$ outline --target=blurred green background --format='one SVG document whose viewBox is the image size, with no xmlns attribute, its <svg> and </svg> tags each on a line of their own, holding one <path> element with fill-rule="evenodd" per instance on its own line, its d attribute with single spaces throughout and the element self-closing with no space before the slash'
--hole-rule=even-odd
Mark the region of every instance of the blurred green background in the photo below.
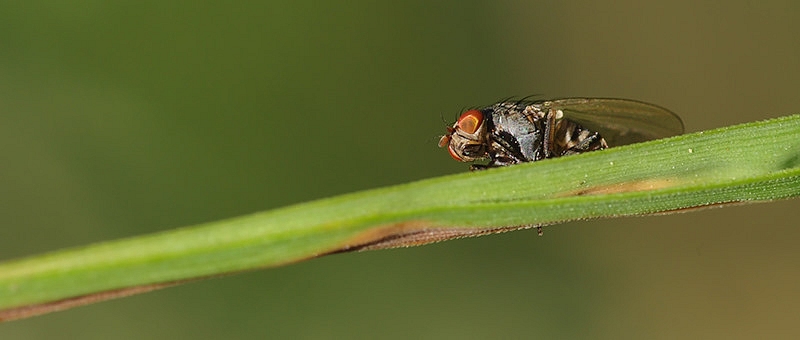
<svg viewBox="0 0 800 340">
<path fill-rule="evenodd" d="M 595 2 L 459 1 L 346 2 L 72 1 L 32 1 L 0 2 L 0 259 L 5 260 L 93 242 L 160 231 L 359 190 L 400 183 L 468 170 L 435 146 L 439 135 L 464 107 L 489 104 L 504 97 L 540 94 L 542 98 L 569 96 L 620 97 L 654 102 L 680 114 L 690 132 L 800 112 L 800 3 L 793 1 L 743 1 L 703 4 L 694 1 L 642 4 L 636 1 Z M 576 338 L 797 338 L 800 334 L 800 232 L 797 227 L 799 200 L 661 216 L 580 222 L 546 228 L 544 238 L 533 232 L 519 232 L 406 249 L 335 255 L 293 265 L 210 280 L 0 325 L 0 339 L 346 338 L 502 338 L 515 337 Z"/>
</svg>

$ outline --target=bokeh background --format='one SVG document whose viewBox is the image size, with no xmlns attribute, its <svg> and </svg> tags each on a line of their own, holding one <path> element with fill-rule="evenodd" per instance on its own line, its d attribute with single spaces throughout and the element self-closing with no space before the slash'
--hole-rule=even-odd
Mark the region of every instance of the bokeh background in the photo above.
<svg viewBox="0 0 800 340">
<path fill-rule="evenodd" d="M 338 194 L 466 171 L 466 165 L 453 162 L 435 143 L 462 108 L 488 104 L 505 97 L 538 94 L 543 98 L 577 96 L 633 98 L 659 104 L 681 114 L 690 132 L 800 112 L 800 5 L 797 1 L 659 2 L 406 1 L 380 2 L 261 1 L 232 3 L 208 1 L 30 1 L 0 1 L 0 259 L 5 260 L 99 241 L 154 232 L 259 211 Z M 0 339 L 347 338 L 719 338 L 795 338 L 800 337 L 800 259 L 797 200 L 663 216 L 579 222 L 546 228 L 544 238 L 533 232 L 519 232 L 406 249 L 336 255 L 283 267 L 220 278 L 0 325 Z"/>
</svg>

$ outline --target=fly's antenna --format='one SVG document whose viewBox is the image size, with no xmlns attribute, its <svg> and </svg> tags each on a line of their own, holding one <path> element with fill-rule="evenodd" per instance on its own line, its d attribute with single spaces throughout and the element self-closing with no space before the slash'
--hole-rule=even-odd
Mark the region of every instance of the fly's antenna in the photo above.
<svg viewBox="0 0 800 340">
<path fill-rule="evenodd" d="M 445 125 L 449 125 L 450 124 L 446 121 L 445 120 L 442 113 L 440 111 L 440 118 L 444 126 Z"/>
</svg>

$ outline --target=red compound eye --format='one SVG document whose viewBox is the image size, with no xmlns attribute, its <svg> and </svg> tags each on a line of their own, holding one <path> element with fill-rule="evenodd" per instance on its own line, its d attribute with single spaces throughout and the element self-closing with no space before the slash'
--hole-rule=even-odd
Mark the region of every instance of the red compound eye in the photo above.
<svg viewBox="0 0 800 340">
<path fill-rule="evenodd" d="M 451 157 L 457 161 L 463 161 L 463 159 L 457 154 L 455 152 L 452 147 L 453 146 L 449 146 L 448 149 L 448 151 Z"/>
<path fill-rule="evenodd" d="M 475 133 L 478 129 L 483 121 L 483 117 L 482 113 L 478 110 L 470 110 L 463 113 L 458 119 L 457 124 L 458 128 L 466 133 L 471 134 Z"/>
</svg>

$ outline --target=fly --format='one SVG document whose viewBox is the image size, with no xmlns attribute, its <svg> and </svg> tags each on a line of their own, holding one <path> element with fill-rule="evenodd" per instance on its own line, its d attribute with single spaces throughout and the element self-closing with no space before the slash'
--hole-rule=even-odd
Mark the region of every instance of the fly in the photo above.
<svg viewBox="0 0 800 340">
<path fill-rule="evenodd" d="M 475 170 L 509 165 L 569 155 L 682 134 L 684 129 L 681 119 L 671 111 L 655 105 L 632 100 L 601 98 L 567 98 L 552 100 L 526 101 L 502 101 L 487 107 L 469 110 L 463 113 L 452 127 L 447 127 L 447 134 L 440 138 L 439 147 L 447 146 L 451 157 L 458 161 L 469 162 L 489 159 L 489 164 L 473 164 L 470 169 Z"/>
</svg>

